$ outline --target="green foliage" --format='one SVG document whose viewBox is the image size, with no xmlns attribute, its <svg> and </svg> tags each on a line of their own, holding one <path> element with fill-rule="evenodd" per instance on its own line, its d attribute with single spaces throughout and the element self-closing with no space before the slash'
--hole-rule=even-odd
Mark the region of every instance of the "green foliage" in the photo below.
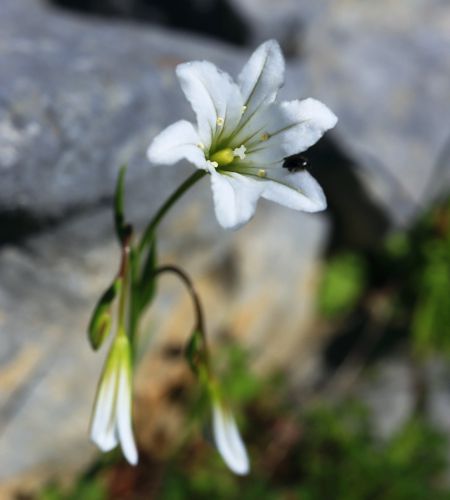
<svg viewBox="0 0 450 500">
<path fill-rule="evenodd" d="M 243 478 L 231 475 L 224 467 L 219 458 L 211 453 L 188 460 L 186 454 L 172 464 L 166 474 L 161 494 L 158 498 L 166 500 L 181 500 L 194 498 L 199 500 L 241 498 L 248 500 L 276 500 L 291 499 L 324 500 L 397 500 L 450 499 L 450 493 L 440 487 L 439 477 L 445 470 L 445 440 L 422 421 L 413 420 L 387 442 L 381 444 L 373 435 L 368 413 L 361 405 L 350 402 L 336 407 L 321 405 L 310 408 L 302 416 L 278 417 L 284 412 L 278 408 L 272 408 L 273 413 L 266 413 L 253 418 L 252 428 L 246 433 L 253 454 L 252 474 Z M 283 424 L 294 430 L 291 441 L 273 433 L 275 422 L 278 426 L 279 435 L 283 433 Z"/>
<path fill-rule="evenodd" d="M 400 337 L 410 337 L 417 354 L 425 355 L 435 352 L 450 354 L 450 200 L 436 206 L 423 216 L 411 230 L 398 232 L 392 235 L 374 251 L 362 253 L 348 251 L 338 254 L 330 259 L 325 268 L 319 299 L 320 311 L 326 318 L 333 319 L 337 317 L 343 320 L 354 313 L 356 304 L 367 306 L 373 321 L 380 323 L 380 318 L 375 318 L 377 306 L 369 300 L 383 298 L 385 304 L 389 304 L 393 313 L 388 320 L 381 318 L 384 330 L 392 336 L 394 332 Z"/>
<path fill-rule="evenodd" d="M 139 281 L 136 284 L 137 292 L 139 299 L 139 309 L 142 310 L 153 300 L 156 292 L 156 281 L 153 274 L 157 266 L 157 247 L 156 236 L 154 235 L 149 244 L 149 246 L 140 275 Z"/>
<path fill-rule="evenodd" d="M 223 349 L 223 368 L 220 372 L 220 377 L 221 385 L 226 391 L 225 396 L 227 400 L 239 406 L 246 404 L 257 398 L 264 391 L 265 382 L 253 374 L 249 369 L 249 359 L 248 355 L 243 349 L 236 345 L 230 345 Z M 217 360 L 220 364 L 221 360 Z"/>
<path fill-rule="evenodd" d="M 117 278 L 103 294 L 100 298 L 94 309 L 88 328 L 88 337 L 92 348 L 95 350 L 99 349 L 110 333 L 111 323 L 111 308 L 113 302 L 119 293 L 121 286 L 121 279 Z"/>
<path fill-rule="evenodd" d="M 138 468 L 124 466 L 123 459 L 118 462 L 103 459 L 67 493 L 53 486 L 45 489 L 37 500 L 107 500 L 151 498 L 162 500 L 226 500 L 235 499 L 256 500 L 424 500 L 450 500 L 450 491 L 441 484 L 448 465 L 446 455 L 447 443 L 443 436 L 431 428 L 424 420 L 413 419 L 386 441 L 380 441 L 373 432 L 372 423 L 368 410 L 358 402 L 346 399 L 339 404 L 310 403 L 299 413 L 293 412 L 280 378 L 273 381 L 262 380 L 249 373 L 247 355 L 234 346 L 227 352 L 231 365 L 222 379 L 228 394 L 246 405 L 246 421 L 242 427 L 252 463 L 250 476 L 242 477 L 233 475 L 226 467 L 215 449 L 204 440 L 194 437 L 175 453 L 171 461 L 158 462 L 142 453 Z M 114 495 L 111 481 L 122 486 L 120 496 Z"/>
<path fill-rule="evenodd" d="M 326 266 L 319 295 L 319 305 L 320 311 L 325 317 L 332 318 L 347 313 L 352 310 L 364 289 L 366 281 L 366 272 L 364 259 L 356 253 L 346 252 L 336 256 L 330 260 Z"/>
<path fill-rule="evenodd" d="M 399 301 L 397 306 L 403 310 L 403 315 L 406 319 L 405 329 L 410 331 L 417 352 L 424 355 L 434 352 L 444 353 L 450 355 L 450 244 L 450 200 L 439 205 L 426 214 L 411 231 L 397 234 L 391 237 L 387 242 L 385 248 L 385 254 L 380 256 L 384 263 L 386 271 L 390 272 L 392 278 L 397 284 Z"/>
<path fill-rule="evenodd" d="M 36 499 L 39 500 L 106 500 L 107 498 L 105 486 L 97 479 L 84 478 L 77 483 L 72 489 L 67 491 L 57 485 L 50 485 L 43 489 Z"/>
<path fill-rule="evenodd" d="M 423 264 L 417 273 L 418 295 L 412 320 L 412 330 L 418 350 L 425 353 L 435 350 L 443 351 L 448 354 L 450 353 L 450 230 L 448 221 L 447 226 L 442 234 L 435 234 L 422 243 L 422 252 Z M 450 217 L 450 209 L 448 209 L 446 217 Z"/>
<path fill-rule="evenodd" d="M 120 169 L 119 174 L 117 180 L 114 198 L 114 215 L 115 229 L 117 237 L 120 243 L 123 244 L 128 234 L 128 230 L 125 222 L 124 209 L 124 192 L 125 178 L 127 167 L 123 165 Z"/>
<path fill-rule="evenodd" d="M 363 408 L 350 404 L 339 408 L 319 407 L 309 412 L 305 419 L 305 439 L 303 451 L 308 460 L 301 461 L 305 483 L 298 488 L 299 497 L 312 500 L 326 498 L 349 500 L 378 499 L 382 500 L 420 500 L 426 498 L 441 499 L 450 498 L 450 493 L 439 488 L 439 474 L 445 470 L 445 442 L 439 434 L 422 421 L 412 420 L 386 443 L 377 442 L 372 434 L 368 415 Z"/>
</svg>

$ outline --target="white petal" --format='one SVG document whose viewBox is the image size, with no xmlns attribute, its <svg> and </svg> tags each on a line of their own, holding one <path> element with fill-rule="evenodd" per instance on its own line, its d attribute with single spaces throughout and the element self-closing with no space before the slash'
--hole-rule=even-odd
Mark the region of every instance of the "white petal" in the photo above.
<svg viewBox="0 0 450 500">
<path fill-rule="evenodd" d="M 133 465 L 136 465 L 138 461 L 138 455 L 132 428 L 132 409 L 131 376 L 128 359 L 122 360 L 123 365 L 119 377 L 119 381 L 116 413 L 118 434 L 122 450 L 128 462 Z M 122 355 L 129 355 L 128 351 Z"/>
<path fill-rule="evenodd" d="M 283 56 L 278 43 L 274 40 L 269 40 L 261 45 L 252 55 L 242 70 L 238 78 L 244 103 L 247 108 L 243 118 L 244 119 L 254 113 L 256 109 L 275 100 L 278 91 L 284 81 L 284 70 L 285 66 Z"/>
<path fill-rule="evenodd" d="M 269 112 L 271 121 L 267 120 L 266 131 L 270 137 L 268 140 L 257 143 L 253 140 L 251 144 L 247 144 L 249 161 L 261 165 L 282 161 L 284 157 L 303 152 L 318 141 L 326 131 L 335 126 L 337 118 L 322 102 L 309 98 L 301 101 L 297 100 L 271 106 Z"/>
<path fill-rule="evenodd" d="M 151 162 L 159 164 L 173 164 L 184 158 L 199 168 L 206 169 L 206 161 L 204 153 L 202 149 L 201 139 L 191 123 L 185 120 L 181 120 L 169 126 L 154 138 L 147 151 L 147 156 Z"/>
<path fill-rule="evenodd" d="M 215 403 L 213 406 L 213 433 L 216 446 L 223 459 L 229 468 L 235 473 L 241 475 L 246 475 L 249 471 L 249 461 L 247 453 L 236 424 L 233 415 L 219 404 Z"/>
<path fill-rule="evenodd" d="M 210 148 L 213 138 L 220 134 L 226 135 L 234 129 L 242 115 L 243 103 L 239 87 L 233 81 L 228 74 L 220 70 L 212 63 L 205 61 L 196 61 L 178 65 L 176 70 L 183 92 L 195 111 L 197 118 L 199 134 L 206 148 Z"/>
<path fill-rule="evenodd" d="M 322 189 L 315 179 L 306 171 L 290 173 L 285 169 L 279 169 L 279 173 L 276 176 L 276 180 L 268 180 L 264 181 L 265 189 L 261 197 L 275 202 L 292 209 L 310 212 L 317 212 L 325 209 L 327 205 L 325 196 Z"/>
<path fill-rule="evenodd" d="M 109 451 L 117 446 L 118 442 L 115 430 L 115 406 L 114 408 L 116 393 L 117 372 L 113 369 L 108 369 L 109 359 L 108 359 L 105 366 L 104 372 L 100 381 L 98 392 L 96 398 L 94 412 L 92 420 L 90 436 L 92 441 L 104 452 Z"/>
<path fill-rule="evenodd" d="M 228 172 L 226 174 L 213 171 L 211 174 L 211 182 L 216 216 L 220 224 L 225 228 L 230 228 L 237 229 L 249 221 L 254 214 L 258 200 L 263 190 L 262 183 L 257 180 L 236 173 Z"/>
</svg>

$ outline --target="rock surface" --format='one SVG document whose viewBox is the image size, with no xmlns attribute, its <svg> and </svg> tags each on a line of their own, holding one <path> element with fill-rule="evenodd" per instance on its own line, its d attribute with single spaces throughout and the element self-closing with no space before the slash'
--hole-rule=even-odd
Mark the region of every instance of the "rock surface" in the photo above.
<svg viewBox="0 0 450 500">
<path fill-rule="evenodd" d="M 301 42 L 304 31 L 316 18 L 326 11 L 329 0 L 317 0 L 313 2 L 306 0 L 280 0 L 276 2 L 269 0 L 228 0 L 248 27 L 248 39 L 255 45 L 271 38 L 277 39 L 290 56 L 295 57 L 299 55 L 298 43 Z"/>
<path fill-rule="evenodd" d="M 388 439 L 398 432 L 413 414 L 415 401 L 411 364 L 404 356 L 397 355 L 389 357 L 378 362 L 371 368 L 371 372 L 367 378 L 361 381 L 358 387 L 358 395 L 370 410 L 375 432 L 383 439 Z"/>
<path fill-rule="evenodd" d="M 0 255 L 0 280 L 1 353 L 0 384 L 1 407 L 0 424 L 0 482 L 22 481 L 24 473 L 38 470 L 40 480 L 83 464 L 93 456 L 93 448 L 88 444 L 87 427 L 102 356 L 91 353 L 86 342 L 85 331 L 92 305 L 116 269 L 118 254 L 111 236 L 110 212 L 106 210 L 79 218 L 46 235 L 29 240 L 26 249 L 4 248 Z M 225 332 L 254 354 L 256 368 L 266 370 L 291 365 L 311 370 L 310 354 L 317 342 L 309 328 L 317 277 L 318 255 L 324 242 L 326 227 L 323 219 L 291 213 L 282 209 L 273 210 L 264 204 L 254 221 L 238 234 L 224 234 L 212 219 L 211 201 L 204 198 L 210 188 L 203 184 L 173 213 L 161 234 L 161 251 L 165 262 L 177 262 L 190 271 L 205 302 L 209 330 L 213 336 Z M 168 362 L 166 372 L 163 353 L 166 345 L 182 347 L 193 321 L 190 301 L 180 284 L 168 278 L 161 283 L 161 294 L 149 320 L 156 337 L 151 346 L 153 354 L 144 366 L 137 390 L 141 415 L 161 419 L 164 403 L 153 396 L 167 393 L 166 384 L 183 383 L 185 373 L 177 362 L 175 381 L 171 369 L 173 361 Z M 274 237 L 280 243 L 275 248 L 272 243 Z M 156 366 L 158 377 L 150 376 Z M 141 442 L 142 446 L 152 447 L 152 443 Z M 285 258 L 279 256 L 280 246 Z"/>
<path fill-rule="evenodd" d="M 151 137 L 174 117 L 188 114 L 188 106 L 176 84 L 173 72 L 175 65 L 184 60 L 211 58 L 230 69 L 232 59 L 239 63 L 232 50 L 222 48 L 217 44 L 206 44 L 175 34 L 162 32 L 154 27 L 146 30 L 126 25 L 118 25 L 60 14 L 44 8 L 37 2 L 8 1 L 2 2 L 0 61 L 0 212 L 21 212 L 40 220 L 59 218 L 80 208 L 95 204 L 110 196 L 119 164 L 130 163 L 130 182 L 138 188 L 147 176 L 148 165 L 144 153 Z M 163 172 L 167 179 L 171 184 L 170 172 Z M 155 176 L 153 182 L 162 182 Z"/>
<path fill-rule="evenodd" d="M 450 101 L 450 87 L 447 82 L 450 71 L 450 13 L 447 3 L 440 0 L 383 0 L 376 2 L 361 2 L 357 0 L 318 1 L 286 0 L 275 2 L 268 0 L 229 0 L 247 23 L 254 44 L 271 37 L 277 38 L 293 58 L 302 57 L 310 93 L 327 103 L 337 114 L 339 121 L 334 137 L 340 147 L 353 162 L 366 188 L 387 213 L 390 221 L 395 225 L 409 224 L 432 200 L 450 189 L 450 127 L 445 103 Z"/>
<path fill-rule="evenodd" d="M 148 27 L 83 18 L 52 10 L 36 0 L 2 0 L 0 23 L 0 249 L 0 484 L 0 497 L 25 480 L 44 481 L 52 475 L 80 467 L 96 453 L 86 438 L 89 415 L 102 355 L 91 354 L 84 335 L 91 307 L 116 270 L 118 254 L 112 233 L 110 205 L 118 164 L 130 163 L 127 184 L 129 216 L 140 228 L 166 196 L 191 170 L 185 166 L 150 170 L 144 155 L 149 141 L 161 128 L 182 117 L 193 118 L 174 76 L 174 66 L 184 60 L 208 59 L 235 75 L 250 53 L 208 40 Z M 293 54 L 304 54 L 306 63 L 296 61 L 289 67 L 284 99 L 311 95 L 329 104 L 341 119 L 334 135 L 310 154 L 332 206 L 336 224 L 346 228 L 345 241 L 375 242 L 390 222 L 405 223 L 450 181 L 448 157 L 441 152 L 450 133 L 443 103 L 448 101 L 448 14 L 438 1 L 416 1 L 409 11 L 404 0 L 373 3 L 284 1 L 265 11 L 263 0 L 248 0 L 241 4 L 266 17 L 253 41 L 276 35 Z M 214 218 L 209 187 L 204 180 L 171 214 L 160 232 L 163 261 L 179 263 L 190 272 L 206 304 L 210 333 L 217 338 L 231 337 L 250 349 L 256 370 L 290 366 L 297 381 L 314 370 L 319 342 L 311 328 L 318 267 L 329 229 L 324 216 L 308 216 L 263 203 L 251 224 L 235 234 L 221 231 Z M 170 412 L 167 392 L 183 383 L 187 373 L 180 362 L 166 359 L 167 347 L 181 347 L 192 321 L 191 305 L 181 286 L 172 278 L 165 278 L 145 331 L 153 333 L 151 354 L 144 358 L 136 385 L 140 445 L 151 449 L 154 432 L 163 422 L 169 442 L 180 420 L 180 412 Z M 398 404 L 398 420 L 380 424 L 380 433 L 388 433 L 408 413 L 409 402 L 396 396 L 408 393 L 404 366 L 386 367 L 386 380 L 399 380 L 392 393 Z M 384 208 L 389 218 L 385 219 L 357 185 L 353 171 L 357 171 L 363 185 Z M 432 183 L 435 163 L 440 154 L 439 183 Z M 383 399 L 376 387 L 371 392 L 375 408 Z M 286 38 L 274 30 L 291 21 Z M 293 11 L 302 8 L 298 24 Z"/>
<path fill-rule="evenodd" d="M 343 0 L 329 3 L 327 8 L 309 25 L 302 45 L 310 88 L 334 109 L 340 120 L 336 133 L 337 141 L 360 168 L 359 172 L 366 187 L 387 212 L 395 224 L 407 224 L 431 202 L 434 197 L 450 190 L 450 156 L 449 152 L 450 126 L 444 103 L 450 101 L 450 87 L 447 82 L 450 71 L 450 12 L 446 3 L 439 0 L 385 0 L 378 2 L 363 2 Z"/>
<path fill-rule="evenodd" d="M 174 65 L 183 60 L 206 58 L 233 72 L 247 57 L 223 46 L 157 30 L 83 20 L 48 10 L 36 1 L 4 0 L 0 22 L 0 136 L 0 213 L 22 237 L 19 245 L 6 244 L 16 233 L 4 234 L 0 251 L 0 496 L 5 498 L 19 487 L 23 491 L 32 485 L 85 465 L 96 454 L 86 435 L 102 355 L 90 352 L 84 333 L 94 303 L 117 269 L 118 252 L 113 236 L 110 200 L 119 163 L 130 161 L 127 189 L 128 214 L 139 227 L 191 169 L 184 167 L 149 170 L 144 153 L 150 139 L 160 128 L 183 116 L 191 116 L 173 75 Z M 328 232 L 324 216 L 306 216 L 263 202 L 254 220 L 237 234 L 221 231 L 214 217 L 209 186 L 205 180 L 176 207 L 160 231 L 160 251 L 164 262 L 177 262 L 190 272 L 206 304 L 208 326 L 212 336 L 234 338 L 251 351 L 255 369 L 265 370 L 292 365 L 297 370 L 314 370 L 313 355 L 317 342 L 310 327 L 319 260 Z M 149 318 L 149 332 L 155 333 L 150 356 L 144 358 L 136 386 L 138 400 L 137 413 L 141 446 L 152 447 L 149 420 L 160 426 L 166 388 L 183 381 L 186 373 L 180 362 L 165 361 L 165 346 L 182 346 L 192 322 L 191 304 L 181 285 L 168 277 L 161 282 L 161 294 Z M 18 213 L 44 231 L 32 236 L 16 227 Z M 169 440 L 173 429 L 168 417 L 166 433 Z M 286 93 L 297 91 L 292 84 Z"/>
</svg>

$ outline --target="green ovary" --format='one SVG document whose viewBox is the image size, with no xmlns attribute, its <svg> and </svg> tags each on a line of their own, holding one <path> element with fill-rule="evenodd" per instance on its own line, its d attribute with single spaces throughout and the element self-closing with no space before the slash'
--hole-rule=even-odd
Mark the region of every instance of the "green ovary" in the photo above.
<svg viewBox="0 0 450 500">
<path fill-rule="evenodd" d="M 234 158 L 233 150 L 230 148 L 226 148 L 218 151 L 212 154 L 209 159 L 211 162 L 215 162 L 220 166 L 224 166 L 228 165 L 233 162 Z"/>
</svg>

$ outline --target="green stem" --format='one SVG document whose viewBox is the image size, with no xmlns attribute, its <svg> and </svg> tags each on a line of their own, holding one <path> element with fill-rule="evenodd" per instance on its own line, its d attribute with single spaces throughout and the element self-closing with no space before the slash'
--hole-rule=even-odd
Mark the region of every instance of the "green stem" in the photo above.
<svg viewBox="0 0 450 500">
<path fill-rule="evenodd" d="M 165 202 L 160 208 L 146 228 L 141 240 L 139 247 L 139 253 L 141 253 L 150 242 L 153 236 L 154 231 L 167 212 L 178 199 L 194 184 L 199 180 L 206 175 L 206 171 L 201 170 L 197 170 L 180 185 Z"/>
<path fill-rule="evenodd" d="M 208 346 L 206 334 L 206 328 L 203 311 L 199 295 L 191 279 L 187 273 L 177 266 L 173 265 L 164 265 L 154 270 L 154 277 L 164 273 L 170 273 L 174 274 L 183 282 L 187 289 L 187 290 L 191 297 L 193 303 L 196 321 L 194 329 L 200 333 L 203 345 L 203 353 L 205 357 L 205 367 L 209 379 L 210 372 L 211 372 Z"/>
<path fill-rule="evenodd" d="M 124 245 L 122 249 L 122 258 L 121 267 L 119 272 L 119 276 L 122 280 L 120 292 L 118 314 L 118 329 L 119 335 L 126 331 L 126 326 L 125 321 L 127 305 L 127 297 L 129 296 L 130 290 L 129 276 L 130 272 L 130 265 L 129 261 L 130 255 L 130 242 L 128 238 Z"/>
<path fill-rule="evenodd" d="M 135 354 L 134 351 L 134 341 L 138 325 L 140 314 L 137 301 L 135 285 L 137 281 L 136 277 L 137 269 L 137 253 L 133 247 L 130 251 L 130 281 L 131 283 L 129 297 L 129 314 L 128 335 L 130 339 L 130 343 L 132 347 L 133 353 L 133 358 Z"/>
<path fill-rule="evenodd" d="M 133 346 L 142 311 L 140 307 L 136 302 L 134 284 L 140 282 L 141 264 L 141 259 L 147 246 L 151 243 L 155 230 L 163 218 L 169 210 L 175 203 L 189 188 L 206 175 L 206 171 L 197 170 L 182 183 L 169 197 L 158 210 L 147 226 L 137 248 L 133 249 L 130 256 L 131 260 L 131 269 L 133 286 L 131 288 L 129 310 L 129 335 L 131 343 Z"/>
</svg>

